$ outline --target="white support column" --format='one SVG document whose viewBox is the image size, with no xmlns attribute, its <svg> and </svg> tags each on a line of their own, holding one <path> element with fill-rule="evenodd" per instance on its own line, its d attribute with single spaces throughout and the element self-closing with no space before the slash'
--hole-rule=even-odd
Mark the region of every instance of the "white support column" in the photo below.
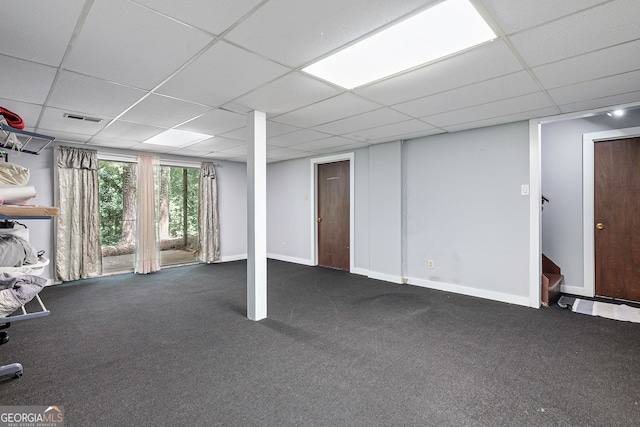
<svg viewBox="0 0 640 427">
<path fill-rule="evenodd" d="M 266 238 L 266 114 L 258 111 L 253 111 L 247 114 L 248 143 L 247 160 L 247 243 L 248 256 L 247 269 L 247 317 L 252 320 L 257 321 L 267 318 L 267 267 Z"/>
</svg>

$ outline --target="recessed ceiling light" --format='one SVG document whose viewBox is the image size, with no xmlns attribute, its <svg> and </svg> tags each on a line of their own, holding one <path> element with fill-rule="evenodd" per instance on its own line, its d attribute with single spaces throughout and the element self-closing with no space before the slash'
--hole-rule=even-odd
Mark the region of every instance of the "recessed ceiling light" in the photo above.
<svg viewBox="0 0 640 427">
<path fill-rule="evenodd" d="M 204 134 L 195 132 L 173 129 L 169 129 L 147 140 L 142 143 L 181 148 L 215 137 L 212 135 Z"/>
<path fill-rule="evenodd" d="M 303 71 L 348 89 L 360 86 L 483 43 L 496 38 L 496 35 L 468 0 L 446 0 L 415 15 L 354 44 L 303 69 Z"/>
</svg>

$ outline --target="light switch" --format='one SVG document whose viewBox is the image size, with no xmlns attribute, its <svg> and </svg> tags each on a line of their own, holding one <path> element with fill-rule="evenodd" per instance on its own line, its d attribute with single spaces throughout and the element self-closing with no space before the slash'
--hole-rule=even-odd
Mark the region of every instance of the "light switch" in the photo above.
<svg viewBox="0 0 640 427">
<path fill-rule="evenodd" d="M 521 195 L 525 196 L 529 195 L 529 186 L 528 184 L 524 184 L 522 185 L 521 186 Z"/>
</svg>

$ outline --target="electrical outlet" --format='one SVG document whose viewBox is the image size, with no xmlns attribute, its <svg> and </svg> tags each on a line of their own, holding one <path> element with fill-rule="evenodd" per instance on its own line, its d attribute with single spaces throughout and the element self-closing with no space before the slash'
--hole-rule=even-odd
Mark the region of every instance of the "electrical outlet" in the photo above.
<svg viewBox="0 0 640 427">
<path fill-rule="evenodd" d="M 434 261 L 431 259 L 429 259 L 428 262 L 428 268 L 433 269 L 434 267 Z"/>
</svg>

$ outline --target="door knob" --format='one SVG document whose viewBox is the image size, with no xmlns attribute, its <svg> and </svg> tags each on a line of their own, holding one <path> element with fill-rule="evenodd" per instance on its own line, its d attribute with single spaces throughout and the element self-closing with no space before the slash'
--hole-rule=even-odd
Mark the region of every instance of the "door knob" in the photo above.
<svg viewBox="0 0 640 427">
<path fill-rule="evenodd" d="M 322 221 L 322 218 L 318 217 L 316 221 L 319 223 Z"/>
<path fill-rule="evenodd" d="M 605 228 L 603 223 L 597 223 L 596 225 L 596 229 L 599 230 L 603 230 Z"/>
</svg>

